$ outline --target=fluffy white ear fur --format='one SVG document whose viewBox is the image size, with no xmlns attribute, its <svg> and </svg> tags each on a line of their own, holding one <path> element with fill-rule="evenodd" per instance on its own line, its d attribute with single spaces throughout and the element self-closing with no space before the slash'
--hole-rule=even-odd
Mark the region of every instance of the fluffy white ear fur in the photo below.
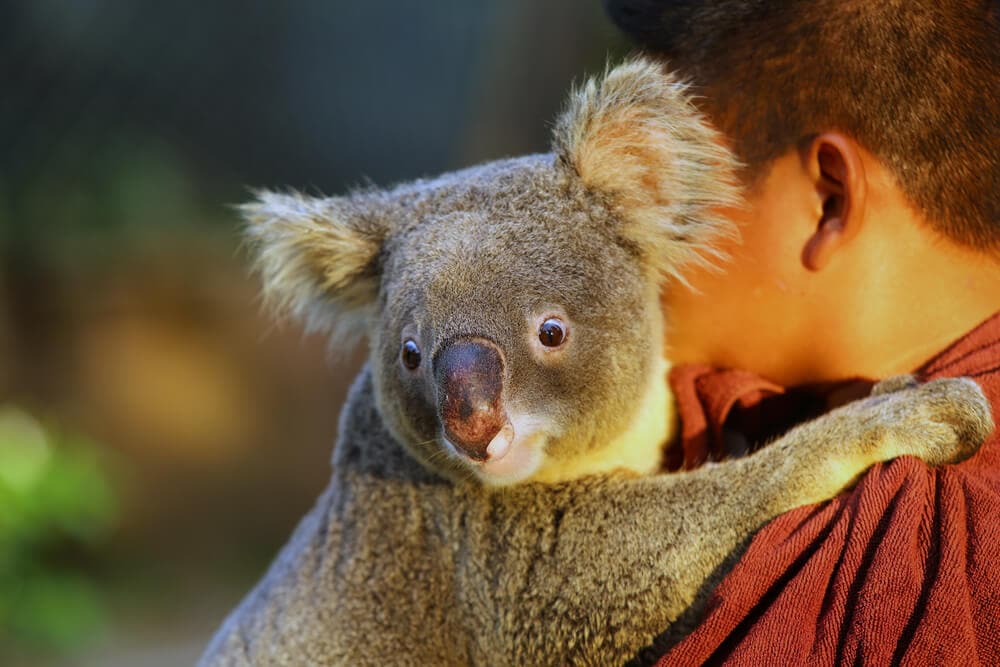
<svg viewBox="0 0 1000 667">
<path fill-rule="evenodd" d="M 254 201 L 240 206 L 239 210 L 247 223 L 245 234 L 253 250 L 255 267 L 262 279 L 265 303 L 304 322 L 307 330 L 331 333 L 338 342 L 353 341 L 363 333 L 378 291 L 377 258 L 386 234 L 384 222 L 352 197 L 314 198 L 295 193 L 286 194 L 259 190 Z"/>
<path fill-rule="evenodd" d="M 736 226 L 718 214 L 718 207 L 740 205 L 742 198 L 736 177 L 737 161 L 693 104 L 683 83 L 661 65 L 638 57 L 606 71 L 599 81 L 592 78 L 571 94 L 567 105 L 555 124 L 553 148 L 562 163 L 573 169 L 589 189 L 606 194 L 628 224 L 623 233 L 641 246 L 659 270 L 683 280 L 682 269 L 692 264 L 711 265 L 726 258 L 713 244 L 722 237 L 739 238 Z"/>
</svg>

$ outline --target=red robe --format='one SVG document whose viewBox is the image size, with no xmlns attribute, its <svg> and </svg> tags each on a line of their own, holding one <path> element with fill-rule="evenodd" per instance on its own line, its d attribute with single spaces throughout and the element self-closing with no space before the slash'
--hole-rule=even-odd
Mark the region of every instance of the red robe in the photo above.
<svg viewBox="0 0 1000 667">
<path fill-rule="evenodd" d="M 747 665 L 1000 665 L 1000 434 L 995 432 L 976 455 L 961 464 L 932 468 L 915 458 L 905 457 L 874 466 L 855 487 L 823 505 L 803 507 L 780 516 L 758 532 L 741 560 L 718 587 L 698 628 L 659 659 L 658 666 L 712 664 Z M 688 467 L 704 461 L 707 453 L 720 450 L 721 425 L 728 420 L 760 426 L 783 394 L 782 389 L 744 372 L 679 367 L 671 376 L 683 424 L 682 456 Z M 922 379 L 970 376 L 982 386 L 1000 421 L 1000 316 L 999 312 L 916 371 Z M 798 399 L 796 407 L 803 415 L 816 411 L 807 399 Z"/>
</svg>

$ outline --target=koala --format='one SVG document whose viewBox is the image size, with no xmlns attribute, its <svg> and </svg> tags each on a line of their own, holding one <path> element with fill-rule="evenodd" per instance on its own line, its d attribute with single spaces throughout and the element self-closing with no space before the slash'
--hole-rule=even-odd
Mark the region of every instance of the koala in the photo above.
<svg viewBox="0 0 1000 667">
<path fill-rule="evenodd" d="M 552 153 L 503 160 L 385 190 L 369 189 L 330 199 L 264 192 L 243 209 L 267 299 L 338 340 L 366 334 L 371 352 L 342 412 L 330 483 L 262 579 L 218 630 L 200 665 L 605 665 L 626 663 L 667 628 L 680 633 L 702 608 L 712 587 L 757 529 L 781 512 L 834 497 L 874 463 L 909 454 L 936 466 L 969 457 L 993 428 L 989 406 L 972 380 L 944 380 L 918 385 L 904 379 L 877 385 L 874 395 L 802 425 L 752 455 L 669 475 L 658 470 L 673 428 L 666 374 L 664 317 L 657 298 L 664 275 L 680 276 L 692 263 L 721 261 L 714 244 L 734 231 L 716 211 L 739 202 L 735 161 L 693 106 L 682 83 L 656 64 L 636 58 L 576 90 L 556 124 Z"/>
</svg>

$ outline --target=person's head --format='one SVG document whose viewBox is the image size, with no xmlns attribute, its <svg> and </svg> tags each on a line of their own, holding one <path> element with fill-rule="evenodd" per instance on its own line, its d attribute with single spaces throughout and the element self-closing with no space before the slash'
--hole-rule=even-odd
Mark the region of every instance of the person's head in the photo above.
<svg viewBox="0 0 1000 667">
<path fill-rule="evenodd" d="M 730 249 L 733 259 L 721 274 L 702 273 L 690 275 L 695 291 L 672 285 L 665 297 L 675 325 L 671 338 L 674 359 L 748 368 L 785 382 L 798 383 L 905 370 L 1000 306 L 1000 6 L 996 0 L 716 0 L 604 0 L 609 16 L 646 51 L 661 57 L 692 83 L 705 112 L 724 133 L 745 166 L 748 208 L 731 213 L 743 230 L 743 244 Z M 946 321 L 905 321 L 931 315 Z"/>
</svg>

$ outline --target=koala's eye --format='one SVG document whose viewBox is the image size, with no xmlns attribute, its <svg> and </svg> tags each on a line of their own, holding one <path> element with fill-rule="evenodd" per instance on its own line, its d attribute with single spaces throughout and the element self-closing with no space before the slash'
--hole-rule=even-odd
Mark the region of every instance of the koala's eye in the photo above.
<svg viewBox="0 0 1000 667">
<path fill-rule="evenodd" d="M 411 339 L 407 339 L 402 343 L 401 354 L 401 358 L 404 366 L 413 371 L 419 367 L 421 360 L 421 355 L 419 347 L 415 341 Z"/>
<path fill-rule="evenodd" d="M 565 331 L 564 326 L 561 321 L 555 318 L 551 318 L 544 321 L 539 328 L 539 339 L 542 344 L 547 347 L 557 347 L 562 344 L 565 338 Z"/>
</svg>

